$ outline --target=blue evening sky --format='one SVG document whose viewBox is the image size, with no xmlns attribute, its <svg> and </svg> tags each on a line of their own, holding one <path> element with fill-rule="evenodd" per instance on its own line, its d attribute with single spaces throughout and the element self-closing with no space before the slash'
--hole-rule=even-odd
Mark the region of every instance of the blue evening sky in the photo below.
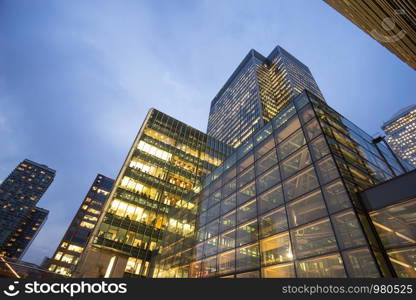
<svg viewBox="0 0 416 300">
<path fill-rule="evenodd" d="M 415 71 L 320 0 L 151 0 L 147 1 L 133 0 L 72 0 L 36 1 L 0 0 L 0 182 L 24 157 L 57 169 L 56 179 L 38 205 L 50 211 L 49 219 L 23 259 L 39 264 L 44 256 L 52 255 L 97 173 L 112 177 L 116 176 L 149 108 L 154 107 L 205 132 L 211 100 L 252 47 L 266 56 L 278 44 L 308 65 L 329 104 L 372 135 L 381 131 L 379 126 L 401 108 L 414 103 Z"/>
</svg>

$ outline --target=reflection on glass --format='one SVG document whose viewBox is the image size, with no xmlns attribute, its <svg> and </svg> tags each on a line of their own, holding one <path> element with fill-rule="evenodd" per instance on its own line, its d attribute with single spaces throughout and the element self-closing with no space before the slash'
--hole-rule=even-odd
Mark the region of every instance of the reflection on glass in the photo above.
<svg viewBox="0 0 416 300">
<path fill-rule="evenodd" d="M 233 228 L 236 226 L 236 212 L 235 210 L 221 217 L 220 226 L 220 232 Z"/>
<path fill-rule="evenodd" d="M 287 208 L 290 226 L 295 227 L 320 218 L 328 214 L 326 208 L 320 189 L 314 192 L 295 201 L 288 204 Z"/>
<path fill-rule="evenodd" d="M 306 193 L 314 189 L 319 186 L 318 181 L 316 177 L 315 172 L 313 167 L 303 171 L 295 177 L 288 180 L 284 182 L 284 188 L 286 199 L 290 201 L 301 195 Z"/>
<path fill-rule="evenodd" d="M 331 157 L 327 157 L 317 163 L 316 168 L 321 184 L 325 184 L 339 177 L 339 174 L 336 166 L 334 161 Z"/>
<path fill-rule="evenodd" d="M 202 267 L 202 272 L 201 277 L 210 277 L 215 275 L 216 273 L 216 257 L 211 257 L 213 258 L 210 258 L 203 260 Z"/>
<path fill-rule="evenodd" d="M 236 278 L 260 278 L 259 271 L 254 271 L 250 272 L 242 273 L 236 275 Z"/>
<path fill-rule="evenodd" d="M 222 191 L 223 197 L 226 197 L 232 193 L 236 191 L 236 180 L 234 179 L 224 184 Z"/>
<path fill-rule="evenodd" d="M 274 234 L 287 230 L 288 227 L 285 209 L 284 207 L 278 209 L 268 213 L 260 218 L 260 236 L 262 237 L 266 237 L 270 235 Z"/>
<path fill-rule="evenodd" d="M 282 175 L 285 179 L 296 173 L 302 169 L 306 167 L 312 163 L 308 148 L 306 147 L 305 147 L 301 150 L 300 150 L 288 158 L 281 164 Z"/>
<path fill-rule="evenodd" d="M 263 265 L 267 265 L 289 261 L 293 260 L 293 255 L 292 253 L 290 240 L 288 231 L 285 233 L 280 234 L 261 240 L 260 242 L 260 246 L 262 262 Z"/>
<path fill-rule="evenodd" d="M 363 248 L 359 249 L 356 249 L 344 252 L 343 256 L 347 271 L 349 273 L 349 277 L 358 278 L 376 278 L 380 277 L 378 270 L 373 258 L 370 253 L 369 248 Z"/>
<path fill-rule="evenodd" d="M 315 114 L 313 110 L 311 105 L 310 104 L 305 107 L 299 112 L 299 116 L 303 124 L 307 123 L 310 120 L 315 117 Z"/>
<path fill-rule="evenodd" d="M 257 216 L 257 204 L 256 199 L 245 204 L 237 209 L 237 223 L 240 224 L 249 220 Z"/>
<path fill-rule="evenodd" d="M 292 240 L 294 251 L 295 249 L 296 258 L 302 258 L 326 253 L 337 250 L 337 246 L 335 237 L 328 218 L 323 220 L 319 221 L 291 231 Z"/>
<path fill-rule="evenodd" d="M 254 160 L 254 158 L 253 154 L 250 154 L 241 161 L 239 165 L 238 170 L 240 172 L 247 168 L 248 167 L 253 164 Z"/>
<path fill-rule="evenodd" d="M 200 261 L 196 261 L 198 262 L 194 262 L 190 265 L 190 269 L 189 274 L 190 278 L 200 278 L 201 276 L 201 270 L 202 262 Z"/>
<path fill-rule="evenodd" d="M 258 197 L 259 209 L 260 213 L 263 213 L 279 206 L 284 203 L 284 199 L 281 185 L 277 185 L 279 186 L 274 187 L 262 194 Z"/>
<path fill-rule="evenodd" d="M 220 251 L 223 251 L 235 248 L 235 245 L 236 233 L 235 229 L 231 229 L 233 230 L 225 232 L 220 236 Z"/>
<path fill-rule="evenodd" d="M 243 171 L 238 177 L 238 181 L 237 179 L 238 184 L 238 188 L 240 188 L 248 183 L 254 179 L 255 175 L 254 170 L 254 166 L 253 166 Z"/>
<path fill-rule="evenodd" d="M 298 132 L 294 134 L 285 141 L 280 144 L 278 148 L 279 159 L 282 160 L 294 152 L 302 147 L 306 142 L 304 135 L 302 130 L 298 130 Z"/>
<path fill-rule="evenodd" d="M 260 264 L 260 261 L 258 244 L 256 243 L 257 244 L 249 245 L 245 246 L 237 249 L 237 271 L 242 271 L 252 269 L 259 268 Z"/>
<path fill-rule="evenodd" d="M 267 155 L 260 159 L 256 162 L 256 171 L 257 175 L 261 174 L 262 173 L 273 166 L 277 163 L 277 155 L 275 151 L 272 151 L 267 154 Z"/>
<path fill-rule="evenodd" d="M 230 196 L 224 199 L 221 204 L 221 213 L 222 215 L 235 208 L 236 206 L 236 195 L 235 193 Z"/>
<path fill-rule="evenodd" d="M 217 254 L 218 237 L 213 237 L 215 238 L 210 239 L 205 242 L 204 249 L 204 256 L 206 257 L 211 256 Z"/>
<path fill-rule="evenodd" d="M 330 153 L 330 151 L 326 142 L 325 138 L 322 136 L 312 142 L 310 145 L 311 152 L 313 160 L 316 161 L 328 154 Z"/>
<path fill-rule="evenodd" d="M 264 191 L 280 182 L 281 178 L 280 177 L 279 167 L 277 166 L 276 166 L 257 178 L 257 191 L 258 193 L 262 193 Z"/>
<path fill-rule="evenodd" d="M 300 128 L 300 124 L 299 120 L 297 116 L 294 116 L 293 118 L 279 128 L 276 133 L 276 139 L 278 143 L 282 142 L 285 139 L 298 129 Z"/>
<path fill-rule="evenodd" d="M 240 205 L 246 202 L 255 196 L 256 192 L 255 186 L 255 182 L 253 181 L 252 183 L 247 185 L 239 190 L 237 194 L 237 204 Z"/>
<path fill-rule="evenodd" d="M 342 249 L 347 248 L 358 246 L 367 244 L 361 229 L 360 225 L 353 211 L 346 211 L 348 212 L 343 212 L 331 217 L 334 227 L 335 232 L 338 239 L 339 244 Z"/>
<path fill-rule="evenodd" d="M 393 250 L 388 251 L 389 257 L 398 276 L 404 278 L 416 278 L 416 247 L 409 248 Z"/>
<path fill-rule="evenodd" d="M 293 263 L 287 263 L 283 264 L 275 265 L 263 268 L 262 269 L 262 277 L 265 278 L 296 278 L 295 274 L 294 265 Z"/>
<path fill-rule="evenodd" d="M 322 132 L 319 125 L 318 121 L 316 119 L 312 121 L 305 126 L 305 132 L 308 139 L 311 140 L 316 137 L 320 135 Z"/>
<path fill-rule="evenodd" d="M 341 180 L 339 180 L 324 187 L 323 186 L 323 190 L 325 198 L 328 208 L 331 214 L 332 213 L 351 207 L 351 202 L 347 192 Z"/>
<path fill-rule="evenodd" d="M 333 255 L 315 258 L 298 262 L 297 263 L 297 273 L 299 278 L 345 278 L 346 276 L 342 260 L 339 254 Z"/>
<path fill-rule="evenodd" d="M 275 144 L 273 136 L 270 136 L 270 137 L 257 147 L 255 151 L 257 159 L 261 157 L 275 147 Z"/>
<path fill-rule="evenodd" d="M 231 250 L 231 251 L 226 252 L 219 255 L 218 258 L 218 266 L 219 272 L 223 274 L 226 273 L 231 273 L 235 271 L 235 250 Z"/>
<path fill-rule="evenodd" d="M 255 220 L 248 223 L 242 225 L 238 227 L 237 232 L 237 246 L 241 246 L 249 243 L 257 241 L 258 236 L 257 221 L 258 220 Z"/>
</svg>

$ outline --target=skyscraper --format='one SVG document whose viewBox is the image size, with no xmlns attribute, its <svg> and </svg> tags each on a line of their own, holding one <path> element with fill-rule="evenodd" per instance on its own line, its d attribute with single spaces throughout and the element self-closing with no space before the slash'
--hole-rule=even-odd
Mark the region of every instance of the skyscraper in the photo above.
<svg viewBox="0 0 416 300">
<path fill-rule="evenodd" d="M 54 179 L 55 171 L 44 165 L 25 159 L 14 170 L 3 182 L 0 186 L 0 252 L 5 256 L 14 259 L 20 259 L 24 254 L 47 218 L 48 211 L 44 209 L 36 207 L 37 203 L 46 191 Z"/>
<path fill-rule="evenodd" d="M 263 56 L 255 50 L 251 50 L 212 101 L 210 111 L 207 134 L 234 147 L 238 146 L 257 129 L 263 126 L 276 115 L 276 114 L 292 97 L 300 93 L 305 89 L 308 89 L 323 99 L 321 92 L 308 67 L 278 45 L 267 58 Z"/>
<path fill-rule="evenodd" d="M 416 70 L 416 4 L 414 0 L 362 0 L 358 1 L 348 0 L 323 0 L 328 4 L 388 49 L 411 67 Z"/>
<path fill-rule="evenodd" d="M 382 140 L 375 140 L 311 93 L 305 92 L 293 99 L 265 126 L 257 131 L 217 168 L 203 180 L 200 193 L 188 196 L 187 200 L 198 208 L 192 211 L 172 211 L 171 219 L 180 219 L 190 226 L 182 225 L 165 233 L 160 253 L 154 260 L 156 277 L 199 278 L 214 277 L 233 278 L 264 277 L 388 277 L 397 275 L 381 244 L 376 237 L 376 232 L 357 193 L 398 175 L 406 171 Z M 182 228 L 193 228 L 193 232 Z"/>
<path fill-rule="evenodd" d="M 196 192 L 202 177 L 219 165 L 232 150 L 230 147 L 183 123 L 152 108 L 148 114 L 134 142 L 122 167 L 91 239 L 81 258 L 79 265 L 76 271 L 76 276 L 83 277 L 144 277 L 149 275 L 149 265 L 151 258 L 160 246 L 161 239 L 164 232 L 181 225 L 183 220 L 167 219 L 168 212 L 180 209 L 193 210 L 195 205 L 186 201 L 183 196 L 189 193 Z M 185 226 L 184 230 L 193 230 Z"/>
<path fill-rule="evenodd" d="M 391 119 L 383 124 L 382 128 L 386 135 L 387 141 L 390 146 L 397 155 L 408 162 L 414 167 L 416 167 L 416 105 L 412 105 L 402 109 L 394 115 L 393 115 Z"/>
<path fill-rule="evenodd" d="M 54 254 L 43 267 L 48 270 L 65 276 L 71 276 L 78 262 L 80 257 L 88 243 L 88 240 L 102 212 L 105 203 L 111 191 L 114 181 L 114 180 L 104 176 L 105 175 L 98 174 L 71 223 L 69 227 L 57 248 Z"/>
</svg>

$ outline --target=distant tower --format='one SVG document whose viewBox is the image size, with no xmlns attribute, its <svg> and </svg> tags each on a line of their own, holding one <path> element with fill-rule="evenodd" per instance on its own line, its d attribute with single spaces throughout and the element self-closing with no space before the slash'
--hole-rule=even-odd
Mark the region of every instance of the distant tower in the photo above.
<svg viewBox="0 0 416 300">
<path fill-rule="evenodd" d="M 238 147 L 243 142 L 257 129 L 261 127 L 276 115 L 282 107 L 286 105 L 291 98 L 301 93 L 304 89 L 308 89 L 323 100 L 324 98 L 308 67 L 278 45 L 267 58 L 256 51 L 251 50 L 212 101 L 210 111 L 207 134 L 234 147 Z"/>
<path fill-rule="evenodd" d="M 390 146 L 397 155 L 404 160 L 408 162 L 414 167 L 416 167 L 416 105 L 412 105 L 402 109 L 398 112 L 388 121 L 383 124 L 382 128 L 387 136 L 387 141 Z"/>
<path fill-rule="evenodd" d="M 3 182 L 0 186 L 0 252 L 5 256 L 14 259 L 20 259 L 24 254 L 46 220 L 49 211 L 35 206 L 46 191 L 54 179 L 55 174 L 55 170 L 51 169 L 44 165 L 25 159 L 14 170 Z"/>
</svg>

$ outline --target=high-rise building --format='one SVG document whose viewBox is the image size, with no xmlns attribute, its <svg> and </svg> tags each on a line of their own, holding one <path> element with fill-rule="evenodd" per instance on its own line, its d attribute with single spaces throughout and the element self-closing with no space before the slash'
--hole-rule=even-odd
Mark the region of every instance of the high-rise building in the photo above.
<svg viewBox="0 0 416 300">
<path fill-rule="evenodd" d="M 44 165 L 25 159 L 14 170 L 0 185 L 0 251 L 3 255 L 12 259 L 20 259 L 28 248 L 46 220 L 48 214 L 47 210 L 35 206 L 46 191 L 54 179 L 55 174 L 55 170 L 51 169 Z"/>
<path fill-rule="evenodd" d="M 398 112 L 388 121 L 383 124 L 382 128 L 386 135 L 387 142 L 395 153 L 401 158 L 409 163 L 414 167 L 416 167 L 416 105 L 412 105 L 402 109 Z"/>
<path fill-rule="evenodd" d="M 52 272 L 66 276 L 72 276 L 74 270 L 79 260 L 79 258 L 87 245 L 89 237 L 93 231 L 102 212 L 105 203 L 110 193 L 114 183 L 114 180 L 100 174 L 98 174 L 66 232 L 58 246 L 52 258 L 47 260 L 46 263 L 42 264 L 42 267 Z"/>
<path fill-rule="evenodd" d="M 256 130 L 262 127 L 275 116 L 278 111 L 294 96 L 306 89 L 310 90 L 319 97 L 324 100 L 323 96 L 308 67 L 278 45 L 267 58 L 256 51 L 251 50 L 212 101 L 210 111 L 207 134 L 234 147 L 238 146 L 243 142 Z"/>
<path fill-rule="evenodd" d="M 183 196 L 191 192 L 196 192 L 202 177 L 221 164 L 225 157 L 231 153 L 231 147 L 214 139 L 199 131 L 155 109 L 151 109 L 148 114 L 135 140 L 119 173 L 94 232 L 78 264 L 76 271 L 76 277 L 144 277 L 150 275 L 149 264 L 151 258 L 159 248 L 164 231 L 168 231 L 182 225 L 182 220 L 168 220 L 167 216 L 170 212 L 180 209 L 193 210 L 195 205 L 186 201 Z M 184 230 L 194 230 L 185 226 Z"/>
<path fill-rule="evenodd" d="M 414 0 L 362 0 L 358 1 L 348 0 L 323 0 L 328 4 L 388 49 L 411 67 L 416 70 L 416 4 Z"/>
<path fill-rule="evenodd" d="M 358 193 L 407 171 L 382 139 L 374 139 L 311 93 L 306 92 L 293 98 L 265 127 L 259 129 L 240 146 L 219 166 L 203 179 L 200 193 L 190 195 L 184 199 L 197 207 L 192 211 L 179 210 L 171 212 L 167 221 L 179 219 L 183 222 L 165 233 L 160 252 L 153 261 L 155 268 L 153 276 L 182 278 L 221 277 L 241 278 L 256 277 L 386 277 L 397 275 L 391 261 L 388 257 Z"/>
</svg>

